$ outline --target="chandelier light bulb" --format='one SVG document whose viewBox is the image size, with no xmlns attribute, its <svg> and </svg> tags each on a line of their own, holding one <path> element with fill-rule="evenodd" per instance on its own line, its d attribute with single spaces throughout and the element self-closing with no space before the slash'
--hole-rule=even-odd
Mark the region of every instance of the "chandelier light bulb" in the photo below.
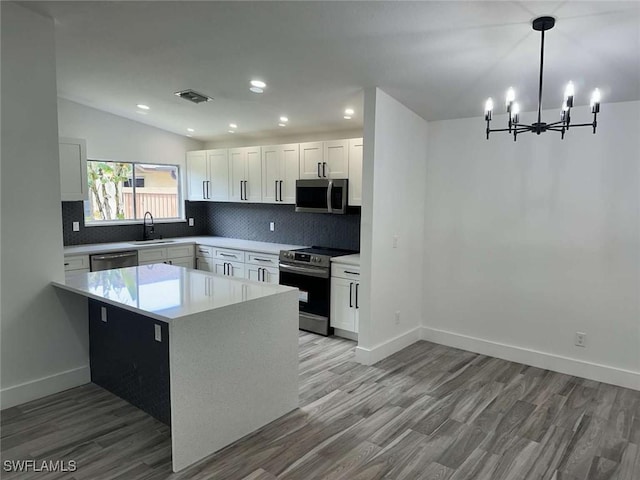
<svg viewBox="0 0 640 480">
<path fill-rule="evenodd" d="M 489 97 L 486 102 L 485 105 L 485 120 L 490 121 L 492 118 L 492 111 L 494 107 L 493 101 L 491 97 Z"/>
<path fill-rule="evenodd" d="M 591 101 L 590 104 L 592 113 L 598 113 L 601 99 L 601 95 L 599 90 L 597 87 L 593 92 L 591 97 Z"/>
<path fill-rule="evenodd" d="M 507 90 L 506 97 L 506 106 L 508 110 L 513 102 L 514 102 L 515 98 L 515 93 L 514 89 L 511 87 Z"/>
<path fill-rule="evenodd" d="M 573 98 L 575 94 L 575 89 L 574 85 L 572 81 L 571 82 L 570 80 L 565 89 L 565 100 L 567 104 L 568 107 L 573 107 Z"/>
<path fill-rule="evenodd" d="M 512 120 L 514 123 L 518 123 L 519 119 L 519 115 L 520 109 L 519 105 L 517 102 L 513 102 L 512 106 L 511 107 L 511 116 Z"/>
</svg>

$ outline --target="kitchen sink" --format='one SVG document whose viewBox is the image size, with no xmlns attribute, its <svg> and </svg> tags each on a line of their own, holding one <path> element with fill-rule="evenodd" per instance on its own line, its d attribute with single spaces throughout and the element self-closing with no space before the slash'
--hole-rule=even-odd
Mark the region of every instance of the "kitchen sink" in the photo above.
<svg viewBox="0 0 640 480">
<path fill-rule="evenodd" d="M 128 242 L 134 245 L 142 245 L 159 244 L 172 243 L 176 241 L 177 240 L 166 239 L 168 240 L 159 239 L 156 239 L 152 240 L 138 241 L 132 242 Z"/>
</svg>

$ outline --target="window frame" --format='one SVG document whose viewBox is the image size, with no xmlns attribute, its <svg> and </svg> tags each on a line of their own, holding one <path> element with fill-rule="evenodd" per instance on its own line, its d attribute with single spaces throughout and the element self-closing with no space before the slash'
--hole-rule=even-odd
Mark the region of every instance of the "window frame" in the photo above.
<svg viewBox="0 0 640 480">
<path fill-rule="evenodd" d="M 181 165 L 170 163 L 154 163 L 146 161 L 123 161 L 107 159 L 86 158 L 86 162 L 123 163 L 132 165 L 132 174 L 130 179 L 134 181 L 134 186 L 126 188 L 132 188 L 134 201 L 133 209 L 136 215 L 135 189 L 145 187 L 135 187 L 135 169 L 137 165 L 149 165 L 167 167 L 174 167 L 177 172 L 177 185 L 178 205 L 179 217 L 159 218 L 154 217 L 154 224 L 169 223 L 187 223 L 186 211 L 183 183 L 183 169 Z M 141 225 L 145 222 L 143 218 L 138 219 L 106 220 L 87 220 L 87 210 L 91 204 L 91 195 L 89 191 L 89 199 L 83 201 L 84 227 L 116 226 L 121 225 Z M 88 172 L 85 181 L 89 181 Z"/>
</svg>

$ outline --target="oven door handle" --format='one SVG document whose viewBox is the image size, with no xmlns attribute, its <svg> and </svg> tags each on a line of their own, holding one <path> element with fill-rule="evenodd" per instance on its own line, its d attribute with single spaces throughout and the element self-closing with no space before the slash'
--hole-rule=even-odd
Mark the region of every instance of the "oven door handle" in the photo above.
<svg viewBox="0 0 640 480">
<path fill-rule="evenodd" d="M 329 278 L 329 269 L 309 268 L 290 265 L 279 263 L 280 272 L 285 272 L 310 276 L 321 278 Z"/>
</svg>

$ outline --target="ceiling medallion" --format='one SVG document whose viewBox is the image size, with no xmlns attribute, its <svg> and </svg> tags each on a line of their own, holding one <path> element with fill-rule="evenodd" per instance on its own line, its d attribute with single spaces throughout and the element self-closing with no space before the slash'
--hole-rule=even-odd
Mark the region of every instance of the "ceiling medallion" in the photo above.
<svg viewBox="0 0 640 480">
<path fill-rule="evenodd" d="M 591 98 L 591 111 L 594 120 L 590 123 L 570 124 L 571 118 L 570 114 L 575 94 L 573 82 L 569 82 L 565 90 L 564 100 L 559 121 L 551 123 L 542 122 L 541 117 L 543 74 L 544 44 L 545 31 L 550 30 L 555 25 L 555 19 L 547 15 L 533 20 L 532 27 L 535 31 L 541 31 L 540 65 L 538 99 L 538 111 L 537 122 L 530 124 L 519 123 L 520 108 L 515 99 L 515 93 L 512 87 L 507 91 L 506 100 L 506 110 L 508 114 L 508 128 L 498 129 L 490 129 L 490 123 L 492 119 L 493 103 L 492 97 L 488 99 L 485 104 L 486 138 L 489 139 L 490 132 L 499 132 L 506 131 L 513 134 L 515 142 L 519 133 L 530 132 L 540 134 L 547 131 L 556 131 L 561 133 L 561 138 L 564 138 L 565 133 L 571 127 L 591 126 L 595 135 L 597 124 L 597 115 L 600 109 L 600 91 L 596 88 L 593 92 Z"/>
</svg>

